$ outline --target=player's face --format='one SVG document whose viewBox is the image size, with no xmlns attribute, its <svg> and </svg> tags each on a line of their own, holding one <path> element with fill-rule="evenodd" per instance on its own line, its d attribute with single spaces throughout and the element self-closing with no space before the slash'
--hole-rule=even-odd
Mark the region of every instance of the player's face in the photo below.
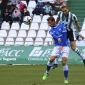
<svg viewBox="0 0 85 85">
<path fill-rule="evenodd" d="M 65 16 L 69 15 L 68 14 L 68 8 L 62 8 L 62 11 Z"/>
<path fill-rule="evenodd" d="M 54 23 L 56 22 L 50 20 L 49 19 L 48 24 L 50 27 L 54 27 Z"/>
</svg>

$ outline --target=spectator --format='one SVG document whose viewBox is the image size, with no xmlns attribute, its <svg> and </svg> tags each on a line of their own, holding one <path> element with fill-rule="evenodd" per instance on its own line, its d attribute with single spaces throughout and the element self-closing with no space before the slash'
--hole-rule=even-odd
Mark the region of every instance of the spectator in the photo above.
<svg viewBox="0 0 85 85">
<path fill-rule="evenodd" d="M 44 2 L 41 1 L 43 0 L 37 0 L 37 4 L 39 7 L 43 7 L 44 6 Z"/>
<path fill-rule="evenodd" d="M 33 11 L 32 12 L 33 16 L 34 14 L 38 15 L 43 14 L 44 16 L 45 13 L 43 8 L 37 5 Z"/>
<path fill-rule="evenodd" d="M 10 0 L 13 5 L 15 5 L 19 2 L 17 0 Z"/>
<path fill-rule="evenodd" d="M 21 25 L 21 14 L 20 10 L 16 7 L 12 14 L 12 18 L 15 23 L 17 21 L 20 22 Z"/>
<path fill-rule="evenodd" d="M 10 0 L 9 2 L 8 0 L 7 4 L 6 9 L 7 7 L 10 13 L 11 14 L 12 14 L 14 9 L 15 9 L 15 7 Z"/>
<path fill-rule="evenodd" d="M 65 3 L 60 0 L 55 0 L 54 6 L 53 10 L 54 9 L 56 15 L 58 11 L 61 11 L 61 6 Z"/>
<path fill-rule="evenodd" d="M 23 12 L 25 5 L 25 4 L 20 1 L 22 0 L 18 0 L 17 5 L 16 3 L 16 7 L 18 7 L 18 9 L 22 12 Z"/>
<path fill-rule="evenodd" d="M 22 14 L 23 14 L 23 22 L 27 23 L 25 24 L 30 24 L 31 20 L 31 19 L 29 11 L 28 12 L 26 7 L 25 6 L 24 11 Z"/>
<path fill-rule="evenodd" d="M 12 21 L 9 10 L 7 7 L 4 12 L 4 13 L 3 21 L 10 22 L 8 23 L 12 24 Z"/>
<path fill-rule="evenodd" d="M 45 6 L 43 7 L 44 9 L 45 15 L 49 14 L 50 15 L 51 15 L 52 9 L 52 7 L 49 2 L 46 2 Z"/>
<path fill-rule="evenodd" d="M 2 2 L 2 0 L 0 0 L 0 28 L 3 21 L 3 13 L 5 8 L 5 4 L 6 3 Z"/>
<path fill-rule="evenodd" d="M 10 0 L 3 0 L 4 3 L 7 4 L 7 2 Z"/>
</svg>

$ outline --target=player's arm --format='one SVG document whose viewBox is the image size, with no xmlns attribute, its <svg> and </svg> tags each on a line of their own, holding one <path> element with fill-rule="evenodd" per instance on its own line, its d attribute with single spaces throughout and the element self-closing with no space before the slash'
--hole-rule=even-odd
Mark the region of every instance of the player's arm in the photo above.
<svg viewBox="0 0 85 85">
<path fill-rule="evenodd" d="M 62 34 L 58 36 L 54 33 L 50 32 L 49 32 L 52 37 L 57 41 L 59 41 L 57 42 L 61 44 L 62 47 Z"/>
<path fill-rule="evenodd" d="M 60 20 L 60 13 L 62 12 L 58 12 L 57 15 L 58 16 L 56 20 L 56 24 L 58 24 Z"/>
<path fill-rule="evenodd" d="M 82 36 L 80 27 L 78 22 L 76 20 L 75 22 L 76 26 L 78 31 L 81 38 L 84 39 L 84 36 Z"/>
<path fill-rule="evenodd" d="M 78 21 L 75 21 L 76 27 L 79 33 L 81 30 L 80 31 L 80 26 L 78 22 Z"/>
<path fill-rule="evenodd" d="M 77 19 L 76 15 L 73 14 L 73 19 L 75 22 L 75 24 L 80 36 L 81 36 L 82 39 L 84 39 L 84 36 L 82 36 L 80 26 Z"/>
<path fill-rule="evenodd" d="M 57 40 L 58 40 L 58 36 L 56 36 L 53 32 L 49 31 L 49 34 L 54 38 Z"/>
</svg>

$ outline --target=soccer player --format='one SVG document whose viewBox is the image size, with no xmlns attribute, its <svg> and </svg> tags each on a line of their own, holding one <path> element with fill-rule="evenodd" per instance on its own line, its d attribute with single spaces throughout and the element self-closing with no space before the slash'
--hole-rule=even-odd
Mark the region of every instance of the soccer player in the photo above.
<svg viewBox="0 0 85 85">
<path fill-rule="evenodd" d="M 73 51 L 76 53 L 82 58 L 84 65 L 85 67 L 85 57 L 76 46 L 76 35 L 75 34 L 76 30 L 74 26 L 74 22 L 76 26 L 80 36 L 81 36 L 82 39 L 84 39 L 84 38 L 81 33 L 80 27 L 78 23 L 78 21 L 76 15 L 68 11 L 70 10 L 68 9 L 67 5 L 63 5 L 61 8 L 61 12 L 60 10 L 57 15 L 58 15 L 58 17 L 56 21 L 56 23 L 64 23 L 65 27 L 66 25 L 67 31 L 67 38 L 69 39 L 70 43 L 70 45 Z M 56 58 L 55 63 L 52 67 L 53 68 L 55 68 L 57 66 L 57 62 L 56 64 L 57 60 Z"/>
<path fill-rule="evenodd" d="M 55 45 L 54 43 L 54 48 L 52 52 L 51 56 L 47 64 L 46 72 L 42 78 L 44 80 L 46 80 L 47 76 L 48 77 L 50 69 L 52 65 L 52 63 L 55 59 L 57 57 L 61 56 L 62 57 L 62 61 L 64 76 L 64 80 L 65 78 L 64 83 L 68 83 L 68 69 L 67 60 L 69 52 L 69 45 L 67 37 L 66 26 L 65 28 L 64 24 L 56 24 L 55 20 L 52 16 L 47 19 L 48 23 L 48 24 L 51 28 L 49 31 L 50 35 L 53 37 L 54 41 Z"/>
</svg>

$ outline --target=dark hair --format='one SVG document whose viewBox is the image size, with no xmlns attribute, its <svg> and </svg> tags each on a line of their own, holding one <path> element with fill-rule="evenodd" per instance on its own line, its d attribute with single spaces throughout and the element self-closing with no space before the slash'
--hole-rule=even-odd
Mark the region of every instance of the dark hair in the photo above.
<svg viewBox="0 0 85 85">
<path fill-rule="evenodd" d="M 66 8 L 68 8 L 67 5 L 63 5 L 62 4 L 61 9 Z"/>
<path fill-rule="evenodd" d="M 51 16 L 47 18 L 47 21 L 52 20 L 50 21 L 55 21 L 54 17 Z"/>
</svg>

